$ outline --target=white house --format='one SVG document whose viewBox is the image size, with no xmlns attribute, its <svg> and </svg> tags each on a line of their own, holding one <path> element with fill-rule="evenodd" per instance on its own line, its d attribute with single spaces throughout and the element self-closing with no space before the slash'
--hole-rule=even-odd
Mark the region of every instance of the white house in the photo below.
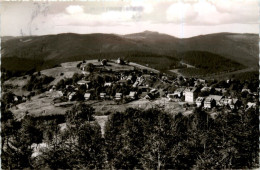
<svg viewBox="0 0 260 170">
<path fill-rule="evenodd" d="M 197 88 L 195 87 L 188 87 L 190 88 L 186 88 L 184 92 L 185 97 L 185 101 L 188 102 L 193 103 L 197 97 L 198 93 L 197 95 Z"/>
</svg>

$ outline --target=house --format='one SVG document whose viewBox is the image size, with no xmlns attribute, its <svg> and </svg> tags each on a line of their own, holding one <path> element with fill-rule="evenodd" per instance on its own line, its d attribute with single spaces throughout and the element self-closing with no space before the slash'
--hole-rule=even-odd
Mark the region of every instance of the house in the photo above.
<svg viewBox="0 0 260 170">
<path fill-rule="evenodd" d="M 150 100 L 154 99 L 154 97 L 152 93 L 147 93 L 147 95 L 143 98 Z"/>
<path fill-rule="evenodd" d="M 234 109 L 238 107 L 238 103 L 239 103 L 238 99 L 224 98 L 223 97 L 220 101 L 220 104 L 218 105 L 223 106 L 228 106 L 232 109 Z"/>
<path fill-rule="evenodd" d="M 63 96 L 64 95 L 62 91 L 58 90 L 60 91 L 57 91 L 52 93 L 52 97 L 58 98 Z"/>
<path fill-rule="evenodd" d="M 207 83 L 206 82 L 206 80 L 201 79 L 197 79 L 197 82 L 203 84 Z"/>
<path fill-rule="evenodd" d="M 149 93 L 147 92 L 143 92 L 140 94 L 140 98 L 145 98 L 145 96 Z"/>
<path fill-rule="evenodd" d="M 248 102 L 246 107 L 248 108 L 246 109 L 252 108 L 256 108 L 256 103 Z"/>
<path fill-rule="evenodd" d="M 85 93 L 84 96 L 85 100 L 90 100 L 91 94 L 89 93 Z"/>
<path fill-rule="evenodd" d="M 106 99 L 107 95 L 106 97 L 106 93 L 100 93 L 100 99 L 104 99 L 102 100 Z"/>
<path fill-rule="evenodd" d="M 209 87 L 203 87 L 201 90 L 201 92 L 205 91 L 206 92 L 211 92 L 209 91 L 213 88 Z"/>
<path fill-rule="evenodd" d="M 129 95 L 129 98 L 133 99 L 137 99 L 137 92 L 135 91 L 131 91 Z"/>
<path fill-rule="evenodd" d="M 51 87 L 49 91 L 51 92 L 56 90 L 56 86 L 55 85 Z"/>
<path fill-rule="evenodd" d="M 120 80 L 117 82 L 121 85 L 127 84 L 128 80 Z"/>
<path fill-rule="evenodd" d="M 247 93 L 251 94 L 251 90 L 247 88 L 243 88 L 241 92 L 241 93 L 244 92 L 249 92 Z"/>
<path fill-rule="evenodd" d="M 181 98 L 183 95 L 183 91 L 184 93 L 185 88 L 179 88 L 175 90 L 174 93 L 175 96 Z"/>
<path fill-rule="evenodd" d="M 204 102 L 204 108 L 209 108 L 209 109 L 215 106 L 215 100 L 213 98 L 209 97 L 207 97 Z"/>
<path fill-rule="evenodd" d="M 18 96 L 13 96 L 13 101 L 15 102 L 19 101 Z"/>
<path fill-rule="evenodd" d="M 175 93 L 169 93 L 171 94 L 167 94 L 167 97 L 169 101 L 177 101 L 175 102 L 180 101 L 180 99 L 175 97 L 177 96 L 173 94 Z"/>
<path fill-rule="evenodd" d="M 203 103 L 205 99 L 204 97 L 199 97 L 196 99 L 196 103 L 197 107 L 199 107 L 203 106 Z"/>
<path fill-rule="evenodd" d="M 103 59 L 101 62 L 102 67 L 103 66 L 107 65 L 107 59 Z"/>
<path fill-rule="evenodd" d="M 104 85 L 104 87 L 108 87 L 112 86 L 112 83 L 110 82 L 105 82 Z"/>
<path fill-rule="evenodd" d="M 60 91 L 56 91 L 56 92 L 59 97 L 64 96 L 64 93 L 63 92 L 59 90 Z"/>
<path fill-rule="evenodd" d="M 185 101 L 188 102 L 189 102 L 193 103 L 197 97 L 198 95 L 197 90 L 199 90 L 195 87 L 188 87 L 190 88 L 186 88 L 184 92 L 185 97 Z"/>
<path fill-rule="evenodd" d="M 221 92 L 222 94 L 227 92 L 228 91 L 224 88 L 215 88 L 215 91 Z"/>
<path fill-rule="evenodd" d="M 146 86 L 138 86 L 138 90 L 140 90 L 142 92 L 148 92 L 150 88 Z"/>
<path fill-rule="evenodd" d="M 115 100 L 122 100 L 122 93 L 116 93 L 115 98 Z"/>
<path fill-rule="evenodd" d="M 84 80 L 80 80 L 76 83 L 79 85 L 86 85 L 88 88 L 88 84 L 91 82 L 89 81 Z"/>
<path fill-rule="evenodd" d="M 116 61 L 117 64 L 124 64 L 124 61 L 120 58 L 119 57 Z"/>
<path fill-rule="evenodd" d="M 231 109 L 235 109 L 238 108 L 239 104 L 239 100 L 237 99 L 232 99 L 232 100 L 229 104 L 229 105 Z"/>
<path fill-rule="evenodd" d="M 23 95 L 22 97 L 22 101 L 25 102 L 26 102 L 27 98 L 27 97 Z"/>
<path fill-rule="evenodd" d="M 68 94 L 68 99 L 71 101 L 76 94 L 76 92 L 73 92 Z"/>
<path fill-rule="evenodd" d="M 223 97 L 224 96 L 216 95 L 210 95 L 207 97 L 214 99 L 214 100 L 216 103 L 216 105 L 221 106 L 221 100 Z"/>
</svg>

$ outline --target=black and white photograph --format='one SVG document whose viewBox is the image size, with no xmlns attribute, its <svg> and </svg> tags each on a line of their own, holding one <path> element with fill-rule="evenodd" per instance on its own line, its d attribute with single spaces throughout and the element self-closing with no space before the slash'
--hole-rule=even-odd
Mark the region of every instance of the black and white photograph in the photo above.
<svg viewBox="0 0 260 170">
<path fill-rule="evenodd" d="M 259 0 L 129 0 L 41 1 L 37 0 L 19 1 L 2 0 L 0 4 L 1 18 L 1 89 L 1 169 L 158 169 L 259 169 L 259 164 L 259 17 Z"/>
</svg>

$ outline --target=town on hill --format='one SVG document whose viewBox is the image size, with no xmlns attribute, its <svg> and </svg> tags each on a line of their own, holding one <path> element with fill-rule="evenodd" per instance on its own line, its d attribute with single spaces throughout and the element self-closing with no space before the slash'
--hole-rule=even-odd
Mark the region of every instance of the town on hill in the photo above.
<svg viewBox="0 0 260 170">
<path fill-rule="evenodd" d="M 9 167 L 27 167 L 70 168 L 74 167 L 103 168 L 155 168 L 159 166 L 166 168 L 176 167 L 181 168 L 188 168 L 192 166 L 208 168 L 212 166 L 216 168 L 251 167 L 256 165 L 257 146 L 251 146 L 252 142 L 257 142 L 258 138 L 254 131 L 258 127 L 257 120 L 259 101 L 258 74 L 254 72 L 235 74 L 221 79 L 212 77 L 204 78 L 200 76 L 184 76 L 179 70 L 186 68 L 198 69 L 203 66 L 186 64 L 187 60 L 181 61 L 182 65 L 176 73 L 170 72 L 165 72 L 121 58 L 115 59 L 97 59 L 66 62 L 52 68 L 39 71 L 19 77 L 15 77 L 5 80 L 2 86 L 2 123 L 3 127 L 2 144 L 4 151 L 3 161 L 9 161 L 14 156 L 20 161 L 18 166 L 14 161 Z M 224 157 L 220 164 L 213 165 L 204 163 L 213 157 Z M 224 155 L 215 155 L 218 148 L 222 149 Z M 20 152 L 23 148 L 27 152 Z M 76 149 L 71 151 L 68 147 Z M 72 158 L 77 155 L 78 159 Z M 237 143 L 234 147 L 232 143 Z M 162 154 L 160 159 L 158 154 Z M 229 163 L 234 162 L 234 166 Z M 28 158 L 24 159 L 25 154 Z M 244 160 L 243 164 L 240 160 Z"/>
</svg>

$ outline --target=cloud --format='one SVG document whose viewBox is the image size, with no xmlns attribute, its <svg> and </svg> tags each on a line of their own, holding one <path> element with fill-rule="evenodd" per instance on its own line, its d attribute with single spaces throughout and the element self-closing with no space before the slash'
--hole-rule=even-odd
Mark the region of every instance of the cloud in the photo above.
<svg viewBox="0 0 260 170">
<path fill-rule="evenodd" d="M 166 19 L 168 22 L 177 23 L 182 22 L 191 25 L 216 25 L 236 23 L 247 24 L 253 23 L 257 23 L 258 19 L 258 0 L 242 1 L 220 0 L 215 1 L 211 0 L 212 1 L 206 0 L 201 0 L 195 3 L 186 3 L 182 1 L 177 3 L 173 3 L 173 4 L 169 6 L 166 12 Z"/>
<path fill-rule="evenodd" d="M 180 22 L 184 23 L 188 21 L 193 20 L 197 15 L 197 13 L 193 8 L 191 4 L 182 3 L 182 2 L 172 4 L 167 10 L 166 13 L 166 17 L 167 21 L 170 21 L 176 23 L 180 23 Z"/>
<path fill-rule="evenodd" d="M 75 14 L 79 14 L 84 12 L 83 6 L 77 5 L 71 5 L 66 8 L 66 12 L 69 14 L 73 14 L 71 15 Z"/>
</svg>

